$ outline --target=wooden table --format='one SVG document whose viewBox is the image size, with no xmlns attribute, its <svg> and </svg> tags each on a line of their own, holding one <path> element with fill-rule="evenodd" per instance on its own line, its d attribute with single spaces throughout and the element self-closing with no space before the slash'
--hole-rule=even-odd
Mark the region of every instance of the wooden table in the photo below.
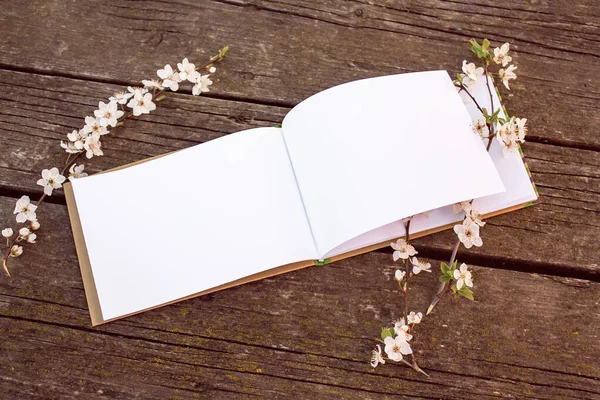
<svg viewBox="0 0 600 400">
<path fill-rule="evenodd" d="M 218 67 L 212 92 L 197 99 L 188 93 L 170 95 L 151 115 L 131 120 L 104 141 L 105 157 L 94 158 L 86 167 L 91 173 L 199 143 L 247 128 L 277 124 L 291 107 L 312 94 L 340 83 L 372 76 L 435 69 L 456 70 L 469 55 L 468 39 L 487 37 L 496 45 L 510 41 L 519 77 L 503 95 L 510 113 L 529 118 L 530 132 L 524 149 L 541 197 L 536 206 L 491 219 L 482 231 L 485 246 L 461 251 L 458 259 L 476 266 L 476 302 L 447 297 L 417 329 L 413 349 L 430 379 L 396 363 L 373 370 L 367 362 L 381 328 L 399 316 L 401 305 L 392 276 L 394 269 L 389 251 L 376 252 L 342 262 L 308 269 L 190 300 L 95 328 L 91 328 L 63 195 L 60 191 L 38 210 L 42 225 L 38 242 L 13 263 L 13 278 L 0 276 L 0 399 L 42 399 L 333 398 L 425 398 L 600 399 L 600 275 L 598 235 L 600 231 L 600 4 L 596 1 L 370 1 L 316 0 L 302 4 L 292 1 L 87 1 L 39 0 L 3 3 L 0 12 L 0 220 L 12 221 L 15 200 L 24 193 L 38 199 L 42 189 L 35 184 L 41 170 L 65 161 L 58 142 L 112 93 L 154 75 L 156 69 L 185 57 L 200 62 L 226 43 L 232 45 L 229 59 Z M 414 241 L 418 251 L 437 266 L 448 258 L 454 235 L 447 232 Z M 418 276 L 411 291 L 414 307 L 424 311 L 436 286 L 436 275 Z"/>
</svg>

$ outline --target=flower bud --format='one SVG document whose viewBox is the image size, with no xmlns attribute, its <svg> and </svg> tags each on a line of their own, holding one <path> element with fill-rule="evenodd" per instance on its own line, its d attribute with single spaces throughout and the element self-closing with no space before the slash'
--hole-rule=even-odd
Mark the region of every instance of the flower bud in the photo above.
<svg viewBox="0 0 600 400">
<path fill-rule="evenodd" d="M 399 269 L 395 271 L 395 279 L 400 283 L 403 279 L 406 273 L 406 272 Z"/>
<path fill-rule="evenodd" d="M 20 256 L 23 252 L 23 250 L 22 246 L 14 245 L 13 245 L 11 249 L 10 256 L 12 257 L 16 257 Z"/>
<path fill-rule="evenodd" d="M 35 241 L 37 237 L 38 236 L 34 233 L 32 233 L 27 236 L 27 242 L 30 243 L 35 243 Z"/>
</svg>

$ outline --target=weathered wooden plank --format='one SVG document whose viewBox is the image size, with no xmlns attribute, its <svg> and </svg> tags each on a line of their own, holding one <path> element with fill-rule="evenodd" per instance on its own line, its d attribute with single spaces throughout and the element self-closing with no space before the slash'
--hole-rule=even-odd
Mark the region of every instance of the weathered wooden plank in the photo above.
<svg viewBox="0 0 600 400">
<path fill-rule="evenodd" d="M 540 190 L 541 200 L 537 206 L 492 219 L 482 232 L 486 245 L 482 248 L 469 251 L 471 261 L 486 264 L 482 257 L 495 257 L 495 264 L 504 267 L 554 272 L 565 275 L 581 274 L 598 280 L 600 269 L 596 255 L 596 238 L 600 220 L 600 152 L 533 143 L 525 143 L 525 150 L 534 178 Z M 120 88 L 115 85 L 5 71 L 0 71 L 0 143 L 4 156 L 0 161 L 0 188 L 17 197 L 23 192 L 39 195 L 41 188 L 35 183 L 41 170 L 63 162 L 65 155 L 58 142 L 74 128 L 79 127 L 84 116 L 92 113 L 98 102 Z M 288 108 L 174 94 L 162 103 L 153 114 L 129 121 L 104 140 L 106 157 L 96 157 L 85 167 L 92 172 L 106 169 L 216 138 L 225 134 L 257 126 L 271 126 L 281 121 Z M 452 245 L 451 233 L 420 239 L 418 243 L 433 256 Z M 52 199 L 63 202 L 62 193 L 58 192 Z"/>
<path fill-rule="evenodd" d="M 487 36 L 495 42 L 510 41 L 514 46 L 519 76 L 506 100 L 510 112 L 531 119 L 531 139 L 596 149 L 600 148 L 600 136 L 592 134 L 600 122 L 599 101 L 600 83 L 595 76 L 600 55 L 599 18 L 594 1 L 552 2 L 530 5 L 519 2 L 500 5 L 493 1 L 471 2 L 464 1 L 444 2 L 433 1 L 393 3 L 365 1 L 343 2 L 244 1 L 168 2 L 66 2 L 45 0 L 24 3 L 14 2 L 3 8 L 0 19 L 5 30 L 0 47 L 0 65 L 12 69 L 45 71 L 66 76 L 78 76 L 96 80 L 129 82 L 152 75 L 156 69 L 185 55 L 198 59 L 206 57 L 206 52 L 227 43 L 233 45 L 230 57 L 217 78 L 219 93 L 232 97 L 291 106 L 312 94 L 342 82 L 385 74 L 459 66 L 463 58 L 469 57 L 466 41 L 472 37 Z M 88 26 L 100 26 L 104 29 L 90 30 Z"/>
<path fill-rule="evenodd" d="M 4 334 L 0 346 L 0 392 L 11 394 L 13 398 L 152 398 L 231 397 L 385 398 L 396 396 L 455 399 L 528 398 L 544 399 L 561 398 L 591 399 L 600 396 L 600 349 L 598 345 L 600 324 L 600 283 L 487 268 L 475 267 L 476 302 L 446 297 L 417 331 L 413 346 L 431 378 L 425 378 L 400 365 L 388 365 L 374 371 L 366 364 L 379 329 L 394 319 L 401 308 L 389 255 L 373 253 L 322 267 L 315 267 L 223 291 L 90 329 L 82 286 L 64 205 L 48 204 L 45 229 L 43 225 L 38 245 L 28 247 L 12 278 L 0 277 L 0 325 Z M 436 275 L 419 274 L 411 290 L 412 309 L 423 310 L 436 286 Z M 12 200 L 0 197 L 0 218 L 9 216 Z"/>
</svg>

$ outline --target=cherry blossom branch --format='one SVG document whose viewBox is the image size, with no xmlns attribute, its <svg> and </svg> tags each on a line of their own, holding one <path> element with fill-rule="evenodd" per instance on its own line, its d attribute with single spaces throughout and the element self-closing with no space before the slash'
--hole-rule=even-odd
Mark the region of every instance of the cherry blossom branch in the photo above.
<svg viewBox="0 0 600 400">
<path fill-rule="evenodd" d="M 463 73 L 458 73 L 455 86 L 467 95 L 485 119 L 485 125 L 478 118 L 473 125 L 473 130 L 483 139 L 488 139 L 486 148 L 489 152 L 494 137 L 502 144 L 504 155 L 518 151 L 519 143 L 523 142 L 526 131 L 526 119 L 500 117 L 501 106 L 495 110 L 491 87 L 489 66 L 491 61 L 505 66 L 513 59 L 508 54 L 510 44 L 506 43 L 493 50 L 493 56 L 489 49 L 490 43 L 486 38 L 479 44 L 475 39 L 470 41 L 472 51 L 481 62 L 482 67 L 477 67 L 475 63 L 463 62 L 462 69 Z M 431 264 L 420 261 L 414 256 L 417 252 L 409 242 L 410 218 L 404 222 L 406 231 L 404 238 L 390 244 L 394 251 L 392 258 L 395 262 L 401 259 L 406 265 L 406 270 L 396 269 L 395 278 L 404 296 L 404 318 L 396 322 L 392 328 L 382 328 L 381 341 L 385 346 L 383 352 L 380 345 L 376 346 L 371 355 L 371 366 L 375 367 L 388 361 L 401 362 L 420 372 L 427 374 L 419 368 L 409 342 L 412 338 L 413 329 L 422 319 L 422 313 L 409 312 L 408 280 L 421 271 L 431 272 Z M 455 294 L 474 300 L 472 289 L 473 285 L 472 274 L 464 263 L 458 266 L 457 256 L 461 243 L 467 248 L 482 246 L 483 242 L 479 234 L 480 227 L 484 226 L 485 222 L 481 221 L 481 214 L 473 208 L 473 199 L 453 205 L 453 212 L 465 212 L 462 223 L 454 225 L 454 231 L 457 236 L 448 264 L 441 262 L 440 267 L 443 275 L 439 277 L 440 283 L 426 314 L 430 314 L 449 287 Z M 469 89 L 469 85 L 479 80 L 485 73 L 485 82 L 490 100 L 491 113 L 479 104 Z M 499 69 L 498 75 L 505 87 L 510 90 L 508 81 L 516 78 L 514 64 L 504 69 Z M 402 357 L 411 353 L 412 363 Z M 488 132 L 486 137 L 482 132 L 486 127 Z M 412 263 L 412 274 L 409 268 Z M 388 358 L 383 356 L 384 351 Z"/>
<path fill-rule="evenodd" d="M 85 117 L 85 126 L 67 135 L 67 141 L 61 141 L 61 146 L 68 154 L 61 170 L 56 167 L 42 170 L 42 178 L 38 180 L 37 184 L 44 187 L 44 193 L 34 205 L 28 196 L 22 196 L 17 202 L 14 213 L 18 224 L 30 224 L 20 228 L 15 236 L 12 228 L 4 228 L 1 235 L 7 239 L 7 246 L 2 258 L 4 271 L 10 277 L 8 261 L 11 257 L 19 257 L 23 252 L 23 247 L 16 244 L 23 241 L 34 244 L 37 237 L 36 231 L 40 225 L 37 218 L 36 210 L 54 190 L 61 188 L 68 171 L 70 179 L 87 176 L 81 163 L 78 167 L 75 163 L 84 153 L 87 159 L 103 155 L 100 138 L 109 133 L 109 129 L 122 126 L 125 119 L 149 113 L 156 108 L 155 102 L 161 101 L 166 97 L 165 90 L 177 91 L 181 82 L 188 81 L 193 83 L 192 94 L 196 96 L 208 91 L 213 82 L 208 77 L 216 71 L 215 64 L 222 61 L 230 48 L 226 46 L 213 56 L 203 66 L 197 67 L 186 59 L 177 64 L 178 72 L 168 64 L 162 69 L 158 70 L 157 75 L 163 80 L 142 80 L 143 87 L 127 87 L 128 92 L 116 93 L 109 98 L 109 103 L 100 102 L 98 110 L 94 111 L 94 116 Z M 125 114 L 125 105 L 132 110 Z M 205 71 L 209 74 L 203 75 L 198 71 Z"/>
</svg>

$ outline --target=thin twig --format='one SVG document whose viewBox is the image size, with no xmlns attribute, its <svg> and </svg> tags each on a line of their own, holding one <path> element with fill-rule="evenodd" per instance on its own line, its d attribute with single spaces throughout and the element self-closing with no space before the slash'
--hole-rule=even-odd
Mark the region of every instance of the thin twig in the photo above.
<svg viewBox="0 0 600 400">
<path fill-rule="evenodd" d="M 439 286 L 436 294 L 427 310 L 426 315 L 430 314 L 430 313 L 441 298 L 441 297 L 445 292 L 448 286 L 447 282 L 441 282 Z M 461 241 L 457 240 L 453 248 L 452 254 L 449 261 L 450 268 L 454 263 Z"/>
<path fill-rule="evenodd" d="M 488 63 L 487 65 L 487 61 L 485 67 L 486 85 L 487 87 L 490 100 L 490 108 L 493 114 L 494 110 L 494 106 L 493 97 L 491 89 L 489 82 Z"/>
<path fill-rule="evenodd" d="M 405 306 L 405 322 L 408 323 L 408 315 L 409 311 L 408 303 L 409 297 L 408 292 L 408 288 L 410 269 L 410 261 L 406 259 L 405 275 L 406 279 L 406 283 L 404 288 Z M 410 235 L 409 231 L 412 218 L 404 224 L 406 233 L 405 234 L 405 240 L 408 245 L 410 239 Z"/>
<path fill-rule="evenodd" d="M 490 106 L 492 114 L 495 112 L 494 107 L 493 97 L 489 81 L 488 65 L 486 61 L 485 70 L 486 80 L 486 84 L 490 100 Z M 489 151 L 491 147 L 493 135 L 491 134 L 493 133 L 489 125 L 488 128 L 488 132 L 489 130 L 488 139 L 488 143 L 485 150 Z"/>
</svg>

